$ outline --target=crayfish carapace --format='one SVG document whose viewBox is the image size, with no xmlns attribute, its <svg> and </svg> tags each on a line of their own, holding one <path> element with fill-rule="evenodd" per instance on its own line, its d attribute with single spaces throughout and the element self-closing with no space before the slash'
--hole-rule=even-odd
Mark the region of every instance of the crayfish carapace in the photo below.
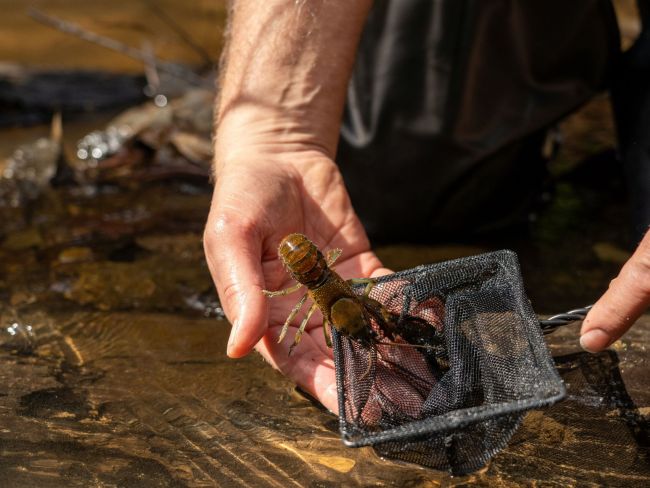
<svg viewBox="0 0 650 488">
<path fill-rule="evenodd" d="M 369 348 L 377 344 L 427 348 L 431 346 L 416 344 L 424 339 L 428 340 L 428 344 L 440 344 L 440 340 L 436 335 L 436 329 L 419 317 L 403 317 L 389 310 L 380 302 L 370 297 L 370 293 L 375 285 L 375 279 L 361 279 L 343 280 L 331 267 L 341 253 L 340 249 L 329 250 L 326 258 L 312 241 L 303 235 L 296 233 L 285 237 L 279 245 L 278 254 L 291 276 L 297 281 L 296 285 L 281 291 L 263 291 L 266 296 L 273 297 L 287 295 L 305 286 L 307 291 L 292 309 L 283 326 L 278 341 L 281 342 L 285 336 L 291 323 L 305 303 L 309 296 L 313 301 L 301 323 L 289 352 L 298 344 L 309 320 L 317 308 L 322 312 L 324 333 L 327 346 L 332 347 L 327 327 L 330 323 L 341 334 Z M 354 285 L 365 285 L 363 293 L 359 295 L 352 290 Z M 407 342 L 396 342 L 400 337 Z"/>
</svg>

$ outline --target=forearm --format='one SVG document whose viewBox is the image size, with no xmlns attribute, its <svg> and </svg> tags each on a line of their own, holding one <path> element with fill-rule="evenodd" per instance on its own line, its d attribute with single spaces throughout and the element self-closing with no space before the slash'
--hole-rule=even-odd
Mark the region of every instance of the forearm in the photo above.
<svg viewBox="0 0 650 488">
<path fill-rule="evenodd" d="M 353 63 L 357 44 L 371 0 L 264 0 L 238 0 L 234 2 L 230 26 L 230 36 L 226 48 L 220 83 L 220 93 L 217 104 L 217 134 L 215 150 L 217 165 L 232 158 L 238 152 L 247 150 L 246 146 L 271 144 L 275 147 L 294 148 L 312 147 L 333 158 L 335 152 L 347 83 Z"/>
</svg>

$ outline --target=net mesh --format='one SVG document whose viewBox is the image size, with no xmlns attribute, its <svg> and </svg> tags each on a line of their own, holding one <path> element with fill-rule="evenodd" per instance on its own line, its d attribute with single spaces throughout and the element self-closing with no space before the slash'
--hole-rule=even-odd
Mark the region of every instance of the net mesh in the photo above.
<svg viewBox="0 0 650 488">
<path fill-rule="evenodd" d="M 372 323 L 377 342 L 370 348 L 334 331 L 332 336 L 338 383 L 340 427 L 344 442 L 350 446 L 373 445 L 380 455 L 462 474 L 479 468 L 506 444 L 517 428 L 525 411 L 553 403 L 564 396 L 565 390 L 547 350 L 538 321 L 524 292 L 516 254 L 507 250 L 417 268 L 380 278 L 370 292 L 370 298 L 382 303 L 391 317 L 384 324 L 375 313 Z M 410 344 L 419 347 L 401 347 L 387 342 Z M 362 294 L 365 287 L 359 286 L 354 290 Z"/>
</svg>

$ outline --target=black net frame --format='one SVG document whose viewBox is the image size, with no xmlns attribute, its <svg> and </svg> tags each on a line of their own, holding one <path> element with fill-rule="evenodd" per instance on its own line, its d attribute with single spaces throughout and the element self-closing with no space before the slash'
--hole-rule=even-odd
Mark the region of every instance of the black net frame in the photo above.
<svg viewBox="0 0 650 488">
<path fill-rule="evenodd" d="M 377 337 L 374 346 L 363 345 L 331 329 L 338 388 L 340 430 L 344 443 L 352 447 L 372 445 L 380 455 L 460 474 L 476 470 L 508 443 L 526 411 L 553 404 L 565 396 L 565 389 L 547 349 L 539 322 L 525 293 L 517 257 L 515 252 L 504 250 L 431 265 L 426 265 L 379 278 L 369 297 L 383 304 L 392 316 L 390 331 L 375 314 L 371 320 Z M 390 340 L 420 346 L 404 347 L 387 344 Z M 365 287 L 359 286 L 354 290 L 361 295 Z"/>
</svg>

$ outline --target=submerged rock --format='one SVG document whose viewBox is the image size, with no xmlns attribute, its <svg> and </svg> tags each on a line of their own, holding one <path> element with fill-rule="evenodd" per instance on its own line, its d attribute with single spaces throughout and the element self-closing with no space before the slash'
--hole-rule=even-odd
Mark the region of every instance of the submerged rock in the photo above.
<svg viewBox="0 0 650 488">
<path fill-rule="evenodd" d="M 60 114 L 54 117 L 52 124 L 52 131 L 49 137 L 40 138 L 33 142 L 19 146 L 13 153 L 0 167 L 0 207 L 19 207 L 27 202 L 35 199 L 49 186 L 51 181 L 56 175 L 59 163 L 62 157 L 62 132 L 61 119 Z"/>
</svg>

